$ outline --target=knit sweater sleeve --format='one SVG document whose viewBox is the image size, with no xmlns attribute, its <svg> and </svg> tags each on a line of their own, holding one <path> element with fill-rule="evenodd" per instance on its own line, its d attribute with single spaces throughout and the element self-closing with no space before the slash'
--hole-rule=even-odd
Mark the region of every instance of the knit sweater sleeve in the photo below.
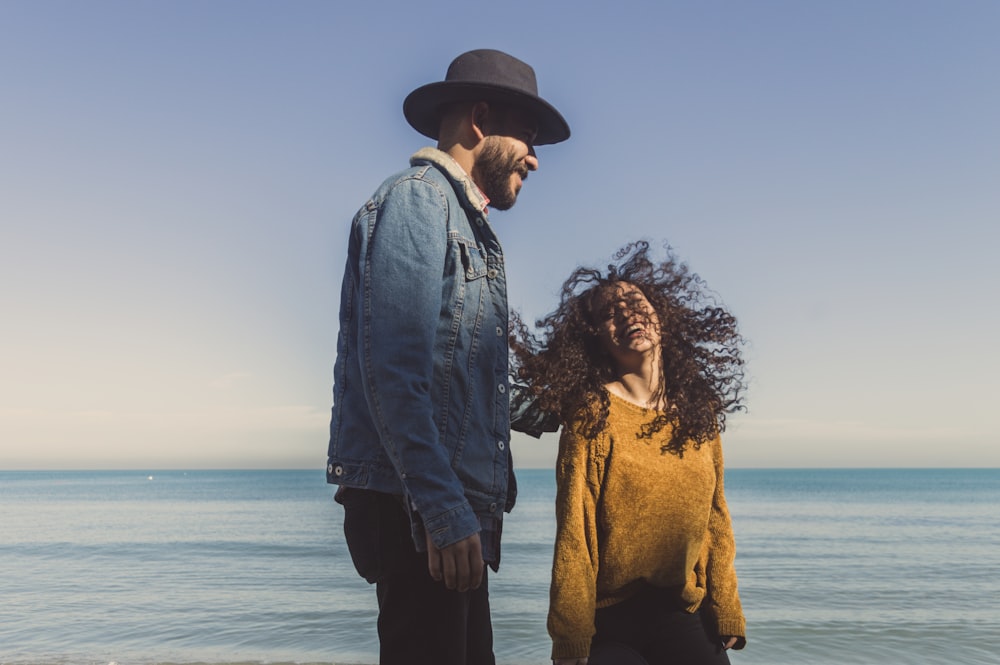
<svg viewBox="0 0 1000 665">
<path fill-rule="evenodd" d="M 708 556 L 706 564 L 707 584 L 707 600 L 711 613 L 715 617 L 719 634 L 725 636 L 734 636 L 739 638 L 734 648 L 741 649 L 745 644 L 745 621 L 739 597 L 734 563 L 735 557 L 735 543 L 730 516 L 724 494 L 724 466 L 721 440 L 717 437 L 711 444 L 716 476 L 716 486 L 709 523 L 708 546 Z"/>
<path fill-rule="evenodd" d="M 550 605 L 547 626 L 553 642 L 552 658 L 586 658 L 589 654 L 591 639 L 595 632 L 596 581 L 599 563 L 596 512 L 600 483 L 598 476 L 599 466 L 593 455 L 594 443 L 581 436 L 569 427 L 565 427 L 561 436 L 556 467 L 557 488 L 556 505 L 556 534 L 550 594 Z"/>
</svg>

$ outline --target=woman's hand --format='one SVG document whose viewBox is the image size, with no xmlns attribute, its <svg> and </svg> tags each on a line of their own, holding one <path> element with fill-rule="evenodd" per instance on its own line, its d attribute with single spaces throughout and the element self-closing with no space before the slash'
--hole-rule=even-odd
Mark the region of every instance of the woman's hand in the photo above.
<svg viewBox="0 0 1000 665">
<path fill-rule="evenodd" d="M 553 659 L 553 665 L 587 665 L 588 661 L 588 658 L 572 658 L 568 659 Z"/>
<path fill-rule="evenodd" d="M 722 636 L 723 645 L 725 650 L 731 649 L 737 642 L 739 638 L 735 636 Z"/>
</svg>

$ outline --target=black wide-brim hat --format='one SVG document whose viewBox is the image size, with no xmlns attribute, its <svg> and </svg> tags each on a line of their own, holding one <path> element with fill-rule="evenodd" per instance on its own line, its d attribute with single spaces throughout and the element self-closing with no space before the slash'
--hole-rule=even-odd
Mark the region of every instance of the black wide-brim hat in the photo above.
<svg viewBox="0 0 1000 665">
<path fill-rule="evenodd" d="M 436 140 L 438 136 L 441 110 L 447 104 L 466 101 L 481 101 L 507 104 L 521 108 L 532 114 L 538 124 L 535 145 L 553 144 L 566 140 L 570 135 L 569 125 L 554 106 L 538 96 L 535 72 L 529 65 L 503 52 L 489 49 L 468 51 L 454 59 L 449 67 L 444 81 L 424 85 L 411 92 L 404 101 L 403 108 L 404 115 L 411 126 L 423 135 Z"/>
</svg>

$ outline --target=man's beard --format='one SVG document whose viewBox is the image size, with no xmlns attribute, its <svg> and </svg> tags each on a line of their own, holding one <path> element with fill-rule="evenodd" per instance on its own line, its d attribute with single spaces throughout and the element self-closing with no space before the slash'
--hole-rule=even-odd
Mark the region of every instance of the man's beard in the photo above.
<svg viewBox="0 0 1000 665">
<path fill-rule="evenodd" d="M 508 210 L 516 203 L 517 193 L 511 185 L 511 176 L 516 173 L 520 175 L 522 181 L 528 177 L 528 170 L 517 157 L 513 146 L 505 146 L 500 136 L 486 136 L 484 140 L 484 146 L 473 170 L 477 184 L 489 200 L 489 205 L 498 210 Z"/>
</svg>

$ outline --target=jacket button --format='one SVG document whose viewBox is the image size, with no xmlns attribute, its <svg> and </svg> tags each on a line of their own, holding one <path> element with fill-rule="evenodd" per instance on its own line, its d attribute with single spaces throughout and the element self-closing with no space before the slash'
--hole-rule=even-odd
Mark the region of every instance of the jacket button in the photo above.
<svg viewBox="0 0 1000 665">
<path fill-rule="evenodd" d="M 489 507 L 490 512 L 496 512 L 497 508 L 497 504 L 495 503 L 491 503 Z"/>
<path fill-rule="evenodd" d="M 500 393 L 502 394 L 506 392 L 506 386 L 503 384 L 499 384 L 497 388 Z"/>
<path fill-rule="evenodd" d="M 504 332 L 502 327 L 501 326 L 497 326 L 496 328 L 496 332 L 497 336 L 503 336 Z"/>
<path fill-rule="evenodd" d="M 494 279 L 497 277 L 498 271 L 495 269 L 490 268 L 487 272 L 487 277 L 490 279 Z"/>
<path fill-rule="evenodd" d="M 504 440 L 503 442 L 502 440 L 497 442 L 497 446 L 500 451 L 504 450 L 505 446 Z"/>
<path fill-rule="evenodd" d="M 336 465 L 333 470 L 334 474 L 335 475 L 339 477 L 343 475 L 344 471 L 343 467 L 340 465 Z"/>
<path fill-rule="evenodd" d="M 327 472 L 329 474 L 333 473 L 333 465 L 328 463 Z"/>
</svg>

